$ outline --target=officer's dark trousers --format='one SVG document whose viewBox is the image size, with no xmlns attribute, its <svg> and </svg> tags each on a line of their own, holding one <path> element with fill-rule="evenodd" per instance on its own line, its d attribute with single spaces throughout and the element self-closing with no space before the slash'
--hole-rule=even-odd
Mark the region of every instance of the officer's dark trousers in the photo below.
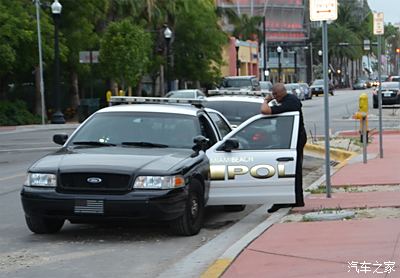
<svg viewBox="0 0 400 278">
<path fill-rule="evenodd" d="M 302 173 L 303 157 L 303 153 L 304 147 L 306 143 L 306 138 L 303 138 L 303 136 L 299 136 L 299 141 L 300 141 L 297 146 L 297 160 L 296 164 L 295 183 L 295 188 L 296 206 L 304 206 L 303 189 L 303 178 Z"/>
</svg>

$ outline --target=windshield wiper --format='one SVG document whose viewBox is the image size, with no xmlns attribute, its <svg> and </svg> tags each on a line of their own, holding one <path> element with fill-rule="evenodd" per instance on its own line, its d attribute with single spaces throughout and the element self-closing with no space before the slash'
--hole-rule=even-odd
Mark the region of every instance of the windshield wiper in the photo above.
<svg viewBox="0 0 400 278">
<path fill-rule="evenodd" d="M 77 141 L 72 143 L 75 145 L 83 145 L 100 146 L 116 146 L 116 144 L 109 143 L 105 142 L 93 141 Z"/>
<path fill-rule="evenodd" d="M 163 144 L 154 143 L 148 142 L 122 142 L 121 145 L 133 146 L 148 147 L 164 148 L 168 148 L 170 146 Z"/>
</svg>

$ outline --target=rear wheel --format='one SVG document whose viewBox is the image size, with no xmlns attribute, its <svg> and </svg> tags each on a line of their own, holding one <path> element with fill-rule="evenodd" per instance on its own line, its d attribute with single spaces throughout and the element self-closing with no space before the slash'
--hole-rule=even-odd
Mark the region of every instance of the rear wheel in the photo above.
<svg viewBox="0 0 400 278">
<path fill-rule="evenodd" d="M 33 233 L 40 234 L 47 234 L 56 233 L 60 231 L 65 221 L 64 219 L 56 219 L 43 217 L 31 216 L 25 216 L 26 223 L 28 227 Z"/>
<path fill-rule="evenodd" d="M 197 179 L 193 179 L 189 187 L 189 191 L 184 213 L 178 218 L 170 222 L 171 229 L 175 234 L 187 236 L 191 236 L 197 234 L 200 230 L 203 224 L 204 210 L 204 201 L 203 190 L 201 184 Z"/>
</svg>

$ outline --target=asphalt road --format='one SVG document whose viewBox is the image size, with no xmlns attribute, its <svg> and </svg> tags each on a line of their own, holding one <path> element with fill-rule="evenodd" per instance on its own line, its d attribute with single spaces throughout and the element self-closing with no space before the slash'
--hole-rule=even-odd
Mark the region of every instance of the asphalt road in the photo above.
<svg viewBox="0 0 400 278">
<path fill-rule="evenodd" d="M 154 223 L 140 223 L 96 225 L 79 225 L 66 223 L 61 232 L 55 235 L 34 235 L 26 227 L 22 208 L 19 197 L 19 192 L 25 177 L 26 169 L 36 160 L 58 147 L 51 140 L 53 134 L 64 132 L 71 134 L 74 128 L 64 130 L 51 130 L 35 129 L 11 132 L 0 132 L 0 217 L 1 221 L 0 230 L 0 277 L 111 277 L 154 277 L 165 271 L 170 266 L 225 231 L 260 206 L 248 206 L 245 211 L 232 213 L 225 212 L 222 207 L 212 207 L 207 209 L 204 228 L 198 235 L 191 237 L 179 237 L 169 234 L 167 227 Z M 307 157 L 305 163 L 305 184 L 313 181 L 321 175 L 318 170 L 323 161 L 317 158 Z M 266 218 L 262 217 L 247 225 L 234 235 L 238 239 Z"/>
<path fill-rule="evenodd" d="M 359 130 L 359 121 L 352 118 L 353 114 L 358 111 L 359 103 L 359 97 L 362 93 L 366 93 L 368 96 L 369 110 L 369 129 L 379 129 L 379 109 L 372 109 L 372 89 L 362 90 L 345 90 L 336 90 L 333 97 L 329 95 L 328 101 L 329 103 L 329 120 L 330 134 L 333 135 L 340 131 L 347 130 Z M 308 136 L 325 136 L 325 112 L 324 96 L 320 95 L 309 100 L 303 102 L 303 110 L 305 125 Z M 399 107 L 395 108 L 385 106 L 382 110 L 382 121 L 383 129 L 398 128 L 400 127 L 400 118 Z"/>
<path fill-rule="evenodd" d="M 25 177 L 25 172 L 31 163 L 57 147 L 51 140 L 52 135 L 63 131 L 59 130 L 28 129 L 23 131 L 0 132 L 0 220 L 0 277 L 56 277 L 60 278 L 79 277 L 156 277 L 163 274 L 174 264 L 189 256 L 200 247 L 226 234 L 226 240 L 216 241 L 212 248 L 201 257 L 196 257 L 196 262 L 209 261 L 219 256 L 225 249 L 268 217 L 267 214 L 252 218 L 248 218 L 258 206 L 248 206 L 245 211 L 237 213 L 226 213 L 221 206 L 208 208 L 204 227 L 198 235 L 190 237 L 178 237 L 169 234 L 166 227 L 155 223 L 135 223 L 115 225 L 74 225 L 67 223 L 59 234 L 51 235 L 34 235 L 26 227 L 18 194 Z M 350 117 L 358 108 L 358 98 L 361 91 L 337 91 L 334 96 L 329 98 L 332 132 L 357 128 L 357 122 Z M 307 130 L 314 130 L 312 134 L 324 134 L 324 113 L 323 96 L 303 102 L 304 117 Z M 322 159 L 306 156 L 304 163 L 304 185 L 308 186 L 324 174 Z M 384 127 L 399 126 L 398 110 L 384 109 Z M 193 277 L 197 277 L 202 272 L 193 272 Z M 372 119 L 370 123 L 373 127 L 376 122 Z M 72 127 L 64 132 L 72 133 Z"/>
</svg>

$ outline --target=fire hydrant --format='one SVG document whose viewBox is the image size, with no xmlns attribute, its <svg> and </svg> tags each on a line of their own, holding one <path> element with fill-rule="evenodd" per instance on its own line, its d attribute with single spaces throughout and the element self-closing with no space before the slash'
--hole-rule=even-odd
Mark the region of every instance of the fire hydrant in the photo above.
<svg viewBox="0 0 400 278">
<path fill-rule="evenodd" d="M 360 126 L 359 130 L 360 136 L 360 141 L 363 142 L 363 135 L 364 131 L 366 132 L 366 136 L 368 139 L 368 132 L 369 134 L 368 127 L 368 97 L 366 93 L 364 93 L 360 95 L 359 100 L 359 111 L 355 113 L 354 118 L 360 120 Z"/>
</svg>

